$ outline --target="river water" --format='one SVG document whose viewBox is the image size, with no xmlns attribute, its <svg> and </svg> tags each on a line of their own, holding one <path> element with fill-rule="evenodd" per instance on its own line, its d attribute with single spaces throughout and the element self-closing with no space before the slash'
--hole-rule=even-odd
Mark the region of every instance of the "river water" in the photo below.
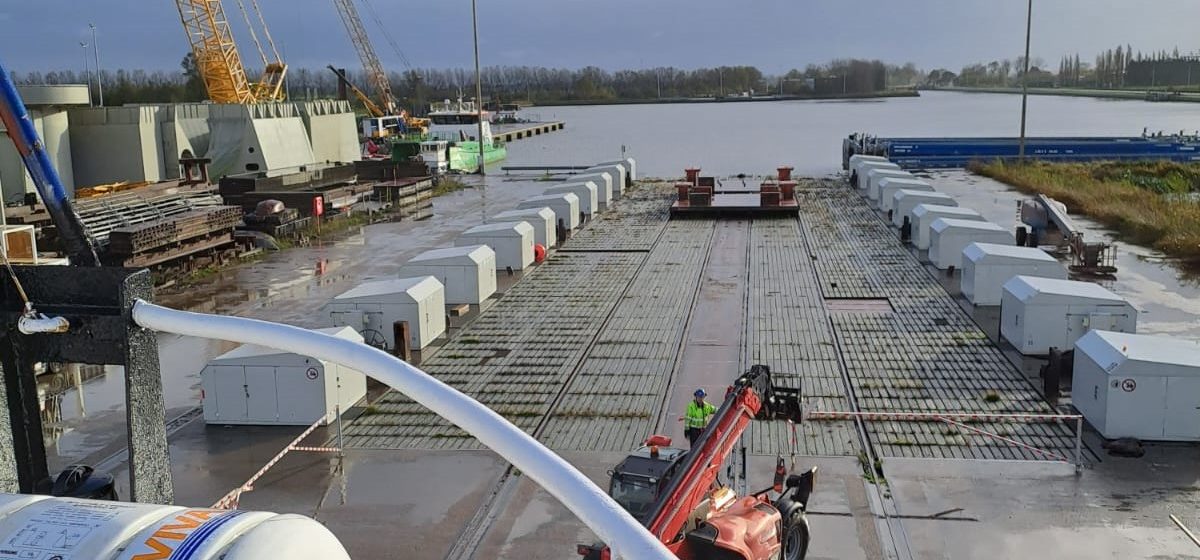
<svg viewBox="0 0 1200 560">
<path fill-rule="evenodd" d="M 427 249 L 450 246 L 459 232 L 482 222 L 482 217 L 512 208 L 521 199 L 541 192 L 547 185 L 529 176 L 505 175 L 499 166 L 525 164 L 586 164 L 616 158 L 625 153 L 637 158 L 639 174 L 645 177 L 678 177 L 687 166 L 701 166 L 708 175 L 767 174 L 783 163 L 796 167 L 798 175 L 817 176 L 840 172 L 842 137 L 855 130 L 881 135 L 936 136 L 1016 135 L 1019 123 L 1020 96 L 934 92 L 915 98 L 844 101 L 809 101 L 532 108 L 525 112 L 544 120 L 565 120 L 566 130 L 510 143 L 508 161 L 492 167 L 486 181 L 470 178 L 475 187 L 436 199 L 431 219 L 370 225 L 332 242 L 273 254 L 254 264 L 225 270 L 185 290 L 166 290 L 158 300 L 169 306 L 266 319 L 307 327 L 324 326 L 319 311 L 327 300 L 363 281 L 392 276 L 407 259 Z M 1172 131 L 1200 129 L 1200 104 L 1120 101 L 1062 97 L 1030 97 L 1029 135 L 1138 135 L 1143 129 Z M 118 367 L 52 397 L 53 427 L 49 448 L 53 469 L 72 462 L 97 460 L 118 448 L 124 432 L 123 384 Z M 1151 250 L 1121 245 L 1118 277 L 1107 286 L 1131 300 L 1142 312 L 1138 330 L 1200 338 L 1200 289 L 1194 279 Z M 231 344 L 163 335 L 159 340 L 169 417 L 200 404 L 199 372 L 208 360 L 231 348 Z M 934 174 L 934 184 L 1005 227 L 1014 225 L 1016 194 L 996 182 L 959 172 Z M 1097 224 L 1080 219 L 1091 237 L 1112 236 Z"/>
<path fill-rule="evenodd" d="M 567 134 L 534 137 L 527 145 L 519 142 L 511 146 L 509 162 L 515 164 L 587 161 L 590 153 L 612 158 L 620 155 L 622 145 L 638 159 L 639 173 L 661 177 L 680 176 L 685 166 L 697 165 L 718 176 L 769 173 L 782 162 L 796 167 L 800 175 L 823 175 L 841 170 L 841 139 L 851 132 L 863 131 L 882 136 L 1017 136 L 1019 131 L 1020 95 L 923 92 L 921 97 L 871 100 L 758 102 L 530 108 L 528 112 L 567 123 Z M 1048 96 L 1030 96 L 1028 112 L 1028 135 L 1140 135 L 1144 127 L 1152 131 L 1200 130 L 1200 103 L 1161 103 Z"/>
</svg>

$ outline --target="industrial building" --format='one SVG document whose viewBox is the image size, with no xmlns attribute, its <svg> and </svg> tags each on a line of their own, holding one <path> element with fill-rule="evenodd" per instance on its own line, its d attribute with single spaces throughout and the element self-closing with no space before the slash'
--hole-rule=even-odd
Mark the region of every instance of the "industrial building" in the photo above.
<svg viewBox="0 0 1200 560">
<path fill-rule="evenodd" d="M 69 113 L 72 108 L 90 105 L 87 85 L 27 85 L 18 87 L 18 91 L 24 100 L 36 130 L 43 140 L 52 165 L 56 168 L 66 189 L 73 190 L 76 184 L 72 154 L 72 139 L 69 133 Z M 35 193 L 35 186 L 12 142 L 0 142 L 0 187 L 5 202 L 20 201 L 28 194 Z M 0 130 L 4 130 L 4 124 L 0 122 Z"/>
</svg>

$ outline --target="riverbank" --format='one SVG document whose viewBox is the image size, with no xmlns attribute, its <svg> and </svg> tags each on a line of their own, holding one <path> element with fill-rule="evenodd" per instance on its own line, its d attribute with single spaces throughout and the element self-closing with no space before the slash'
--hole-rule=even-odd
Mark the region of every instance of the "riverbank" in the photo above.
<svg viewBox="0 0 1200 560">
<path fill-rule="evenodd" d="M 1106 89 L 1074 88 L 1029 88 L 1028 93 L 1032 95 L 1076 97 L 1085 97 L 1105 99 L 1142 100 L 1188 102 L 1200 102 L 1200 93 L 1177 91 L 1172 93 L 1162 89 L 1144 90 L 1134 90 L 1126 89 L 1122 90 Z M 952 86 L 932 88 L 936 91 L 947 91 L 969 93 L 986 93 L 1019 94 L 1023 91 L 1018 87 L 964 87 Z M 1160 96 L 1160 99 L 1147 99 L 1151 92 Z"/>
<path fill-rule="evenodd" d="M 1054 164 L 1038 162 L 1026 165 L 1008 164 L 998 161 L 990 163 L 974 163 L 969 166 L 970 171 L 1001 181 L 1027 194 L 1044 194 L 1066 204 L 1070 211 L 1088 216 L 1115 230 L 1127 241 L 1151 247 L 1170 256 L 1186 260 L 1189 264 L 1200 263 L 1200 205 L 1192 197 L 1200 188 L 1200 165 L 1163 162 L 1113 162 Z"/>
<path fill-rule="evenodd" d="M 710 103 L 731 103 L 789 101 L 806 100 L 850 100 L 886 98 L 919 97 L 920 93 L 916 90 L 892 90 L 880 92 L 836 94 L 830 95 L 776 95 L 745 97 L 725 97 L 721 98 L 707 97 L 627 99 L 538 101 L 535 107 L 573 106 L 614 105 L 677 104 Z"/>
</svg>

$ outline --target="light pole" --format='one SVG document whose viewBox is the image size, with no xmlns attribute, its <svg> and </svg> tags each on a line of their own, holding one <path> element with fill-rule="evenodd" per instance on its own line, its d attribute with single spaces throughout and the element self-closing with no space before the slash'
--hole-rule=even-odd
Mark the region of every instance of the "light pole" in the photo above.
<svg viewBox="0 0 1200 560">
<path fill-rule="evenodd" d="M 478 130 L 477 143 L 479 151 L 479 173 L 481 176 L 485 175 L 485 159 L 483 115 L 483 108 L 479 49 L 477 15 L 477 0 L 472 0 L 472 17 L 474 40 L 475 70 L 476 86 L 476 99 L 478 126 Z"/>
<path fill-rule="evenodd" d="M 99 106 L 104 106 L 104 96 L 102 82 L 102 73 L 101 69 L 96 27 L 93 23 L 89 23 L 92 35 L 92 46 L 95 59 L 96 79 Z"/>
<path fill-rule="evenodd" d="M 1025 160 L 1026 124 L 1027 105 L 1028 91 L 1028 79 L 1030 64 L 1030 44 L 1031 32 L 1032 0 L 1028 0 L 1026 38 L 1025 45 L 1024 68 L 1022 79 L 1022 101 L 1018 161 L 1024 164 Z"/>
<path fill-rule="evenodd" d="M 89 106 L 95 106 L 92 102 L 91 93 L 92 80 L 91 77 L 91 72 L 88 49 L 88 43 L 84 42 L 80 42 L 79 44 L 83 51 L 83 56 L 85 63 L 85 72 L 89 97 Z"/>
</svg>

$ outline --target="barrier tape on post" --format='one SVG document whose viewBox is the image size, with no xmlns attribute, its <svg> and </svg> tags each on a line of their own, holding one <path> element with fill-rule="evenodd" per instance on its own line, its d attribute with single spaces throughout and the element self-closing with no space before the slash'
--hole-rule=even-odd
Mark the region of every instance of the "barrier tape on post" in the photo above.
<svg viewBox="0 0 1200 560">
<path fill-rule="evenodd" d="M 232 490 L 213 505 L 212 509 L 237 509 L 242 494 L 253 490 L 253 484 L 263 476 L 286 455 L 292 451 L 322 451 L 337 452 L 341 449 L 317 447 L 304 447 L 297 445 L 310 435 L 322 423 L 323 417 L 312 424 L 286 446 L 244 483 L 240 486 Z"/>
<path fill-rule="evenodd" d="M 1003 423 L 1007 422 L 1030 423 L 1051 423 L 1082 418 L 1078 415 L 1038 414 L 1002 414 L 935 412 L 864 412 L 842 411 L 805 411 L 803 419 L 815 421 L 842 421 L 858 419 L 869 421 L 895 421 L 932 422 L 947 419 L 976 423 Z"/>
</svg>

